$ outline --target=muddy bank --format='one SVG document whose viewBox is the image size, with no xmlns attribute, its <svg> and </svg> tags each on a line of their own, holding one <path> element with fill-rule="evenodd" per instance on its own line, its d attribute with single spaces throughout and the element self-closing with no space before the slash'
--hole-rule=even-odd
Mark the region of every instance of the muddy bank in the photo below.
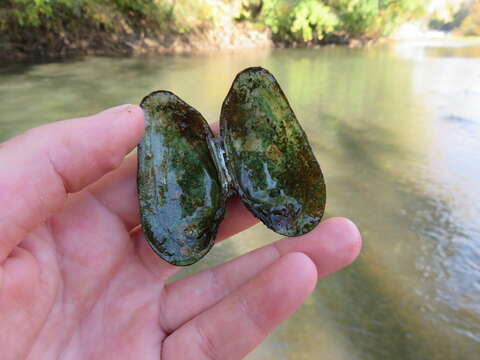
<svg viewBox="0 0 480 360">
<path fill-rule="evenodd" d="M 184 54 L 210 52 L 217 50 L 236 50 L 252 48 L 318 48 L 329 45 L 340 45 L 352 47 L 363 47 L 377 43 L 380 39 L 368 37 L 352 38 L 347 36 L 333 35 L 326 36 L 320 41 L 301 42 L 297 41 L 287 41 L 276 36 L 266 27 L 259 27 L 247 22 L 235 22 L 228 19 L 212 26 L 206 25 L 183 34 L 170 29 L 160 31 L 147 27 L 133 27 L 123 21 L 121 17 L 116 20 L 118 25 L 113 31 L 89 24 L 70 22 L 63 23 L 60 29 L 46 26 L 30 27 L 20 27 L 13 25 L 7 33 L 0 33 L 0 60 L 6 61 L 19 60 L 44 60 L 86 55 L 115 56 L 121 56 L 140 55 L 152 53 L 163 54 Z"/>
<path fill-rule="evenodd" d="M 45 33 L 41 36 L 16 42 L 0 42 L 0 60 L 45 59 L 63 58 L 86 55 L 113 56 L 125 56 L 151 54 L 191 54 L 216 51 L 217 50 L 237 50 L 253 48 L 311 48 L 316 49 L 326 46 L 366 47 L 385 42 L 387 38 L 372 38 L 368 37 L 352 38 L 337 36 L 331 36 L 316 42 L 306 42 L 280 41 L 272 38 L 271 33 L 267 30 L 262 31 L 245 24 L 241 24 L 231 27 L 187 34 L 172 34 L 146 35 L 142 32 L 137 32 L 118 34 L 112 34 L 105 32 L 91 32 L 80 38 L 72 38 L 71 34 L 51 34 Z"/>
<path fill-rule="evenodd" d="M 17 36 L 12 36 L 8 39 L 0 39 L 0 59 L 6 60 L 25 59 L 44 59 L 82 55 L 107 55 L 112 56 L 148 54 L 146 53 L 174 54 L 197 53 L 218 50 L 230 50 L 250 48 L 265 48 L 274 46 L 268 31 L 260 31 L 244 24 L 218 28 L 185 34 L 179 34 L 171 33 L 148 35 L 141 31 L 124 31 L 120 33 L 111 33 L 103 31 L 85 29 L 59 33 L 51 33 L 46 29 L 38 28 L 23 32 Z"/>
</svg>

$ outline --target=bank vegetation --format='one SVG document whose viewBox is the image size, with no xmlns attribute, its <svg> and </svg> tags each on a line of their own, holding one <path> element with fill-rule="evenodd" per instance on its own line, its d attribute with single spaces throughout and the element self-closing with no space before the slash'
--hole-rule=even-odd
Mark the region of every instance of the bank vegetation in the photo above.
<svg viewBox="0 0 480 360">
<path fill-rule="evenodd" d="M 424 15 L 424 0 L 189 0 L 1 0 L 0 5 L 0 57 L 7 58 L 30 57 L 47 57 L 77 54 L 126 54 L 152 52 L 185 52 L 206 50 L 218 48 L 239 48 L 275 45 L 288 46 L 306 46 L 330 43 L 347 43 L 353 39 L 367 40 L 389 35 L 399 24 Z M 475 22 L 470 28 L 478 27 Z"/>
</svg>

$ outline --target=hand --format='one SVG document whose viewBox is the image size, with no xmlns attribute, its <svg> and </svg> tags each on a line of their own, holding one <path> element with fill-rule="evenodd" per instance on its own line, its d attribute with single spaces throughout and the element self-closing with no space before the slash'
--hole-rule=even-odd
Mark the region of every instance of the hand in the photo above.
<svg viewBox="0 0 480 360">
<path fill-rule="evenodd" d="M 89 117 L 58 122 L 33 129 L 0 145 L 0 348 L 2 360 L 35 359 L 162 359 L 166 360 L 199 359 L 241 359 L 256 346 L 280 323 L 296 310 L 313 290 L 316 281 L 348 265 L 359 253 L 361 240 L 357 228 L 347 219 L 335 218 L 325 221 L 309 234 L 276 242 L 221 265 L 169 284 L 164 282 L 180 269 L 166 263 L 151 251 L 137 227 L 140 222 L 136 189 L 136 156 L 124 157 L 140 142 L 144 129 L 143 113 L 137 105 L 123 105 Z M 231 199 L 226 218 L 219 229 L 218 242 L 253 225 L 258 221 L 243 207 L 238 199 Z"/>
</svg>

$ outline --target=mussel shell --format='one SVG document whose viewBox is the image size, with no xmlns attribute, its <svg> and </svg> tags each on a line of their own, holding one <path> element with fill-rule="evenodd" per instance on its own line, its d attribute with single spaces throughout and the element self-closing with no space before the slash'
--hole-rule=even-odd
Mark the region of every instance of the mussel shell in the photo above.
<svg viewBox="0 0 480 360">
<path fill-rule="evenodd" d="M 145 97 L 141 103 L 145 115 L 146 125 L 145 134 L 138 148 L 138 170 L 137 181 L 142 227 L 148 242 L 154 251 L 167 262 L 177 265 L 189 265 L 197 261 L 206 254 L 213 245 L 218 226 L 224 217 L 225 202 L 216 167 L 212 159 L 208 142 L 213 136 L 207 123 L 199 112 L 171 92 L 165 91 L 157 91 Z"/>
<path fill-rule="evenodd" d="M 223 136 L 228 168 L 237 188 L 238 193 L 245 204 L 264 224 L 276 232 L 288 236 L 297 236 L 306 233 L 314 228 L 323 216 L 326 199 L 326 190 L 323 176 L 319 165 L 308 142 L 307 138 L 277 81 L 267 70 L 259 67 L 246 69 L 237 75 L 228 94 L 223 103 L 221 114 L 221 135 Z"/>
</svg>

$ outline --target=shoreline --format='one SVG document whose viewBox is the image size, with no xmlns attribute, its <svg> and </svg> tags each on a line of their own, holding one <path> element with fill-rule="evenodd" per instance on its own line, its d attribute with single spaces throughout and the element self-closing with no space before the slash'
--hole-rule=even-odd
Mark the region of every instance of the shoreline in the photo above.
<svg viewBox="0 0 480 360">
<path fill-rule="evenodd" d="M 45 61 L 59 59 L 67 59 L 82 56 L 132 56 L 158 54 L 163 55 L 190 55 L 208 53 L 212 53 L 216 51 L 238 51 L 252 49 L 292 48 L 305 48 L 316 49 L 329 46 L 364 47 L 384 42 L 386 38 L 350 38 L 337 36 L 327 38 L 319 42 L 295 42 L 275 41 L 268 30 L 258 30 L 246 25 L 237 25 L 190 34 L 160 34 L 154 37 L 150 36 L 145 36 L 141 33 L 120 34 L 116 33 L 95 32 L 90 36 L 85 38 L 69 39 L 67 34 L 54 40 L 35 43 L 16 44 L 5 42 L 0 44 L 0 61 L 4 62 L 19 61 Z"/>
<path fill-rule="evenodd" d="M 252 31 L 238 30 L 234 33 L 220 36 L 213 30 L 207 33 L 183 36 L 160 36 L 156 38 L 146 37 L 126 39 L 107 44 L 103 47 L 89 46 L 89 43 L 81 40 L 79 46 L 64 48 L 60 51 L 49 51 L 43 54 L 37 51 L 27 52 L 7 53 L 0 50 L 0 66 L 14 62 L 43 62 L 69 60 L 84 56 L 95 56 L 118 57 L 159 55 L 173 56 L 178 55 L 197 55 L 254 50 L 283 49 L 319 49 L 332 46 L 336 46 L 352 48 L 362 48 L 384 44 L 388 42 L 402 42 L 413 43 L 425 41 L 461 43 L 476 45 L 480 44 L 480 37 L 466 37 L 450 35 L 441 38 L 435 37 L 416 37 L 408 38 L 402 37 L 354 38 L 334 37 L 321 42 L 302 43 L 274 41 L 269 33 L 256 30 Z"/>
<path fill-rule="evenodd" d="M 463 17 L 447 20 L 418 12 L 422 7 L 416 3 L 406 6 L 410 2 L 419 0 L 399 0 L 399 4 L 385 4 L 375 10 L 358 7 L 352 8 L 343 3 L 293 2 L 281 0 L 275 7 L 271 1 L 211 0 L 180 1 L 170 0 L 146 0 L 141 2 L 130 0 L 97 2 L 93 0 L 69 1 L 65 2 L 40 1 L 43 5 L 33 5 L 26 1 L 8 0 L 0 6 L 0 61 L 26 60 L 41 61 L 89 55 L 104 56 L 130 56 L 152 54 L 194 54 L 219 51 L 266 48 L 320 48 L 327 45 L 336 45 L 352 47 L 365 47 L 384 42 L 389 34 L 395 38 L 394 29 L 400 37 L 424 36 L 430 33 L 450 32 L 455 28 L 461 29 L 464 35 L 480 35 L 473 18 L 476 13 L 480 13 L 480 0 L 477 5 L 463 11 Z M 430 30 L 430 22 L 436 19 L 435 30 Z"/>
<path fill-rule="evenodd" d="M 31 41 L 27 39 L 21 43 L 17 43 L 5 41 L 0 42 L 0 61 L 31 60 L 47 60 L 89 55 L 102 56 L 129 56 L 153 54 L 178 55 L 230 50 L 237 50 L 257 48 L 271 48 L 275 46 L 268 32 L 256 30 L 246 26 L 234 26 L 187 34 L 161 33 L 154 36 L 146 36 L 143 32 L 121 33 L 111 33 L 99 31 L 93 32 L 84 31 L 83 36 L 77 36 L 66 33 L 62 36 L 54 37 L 49 34 L 40 34 L 41 41 Z"/>
</svg>

